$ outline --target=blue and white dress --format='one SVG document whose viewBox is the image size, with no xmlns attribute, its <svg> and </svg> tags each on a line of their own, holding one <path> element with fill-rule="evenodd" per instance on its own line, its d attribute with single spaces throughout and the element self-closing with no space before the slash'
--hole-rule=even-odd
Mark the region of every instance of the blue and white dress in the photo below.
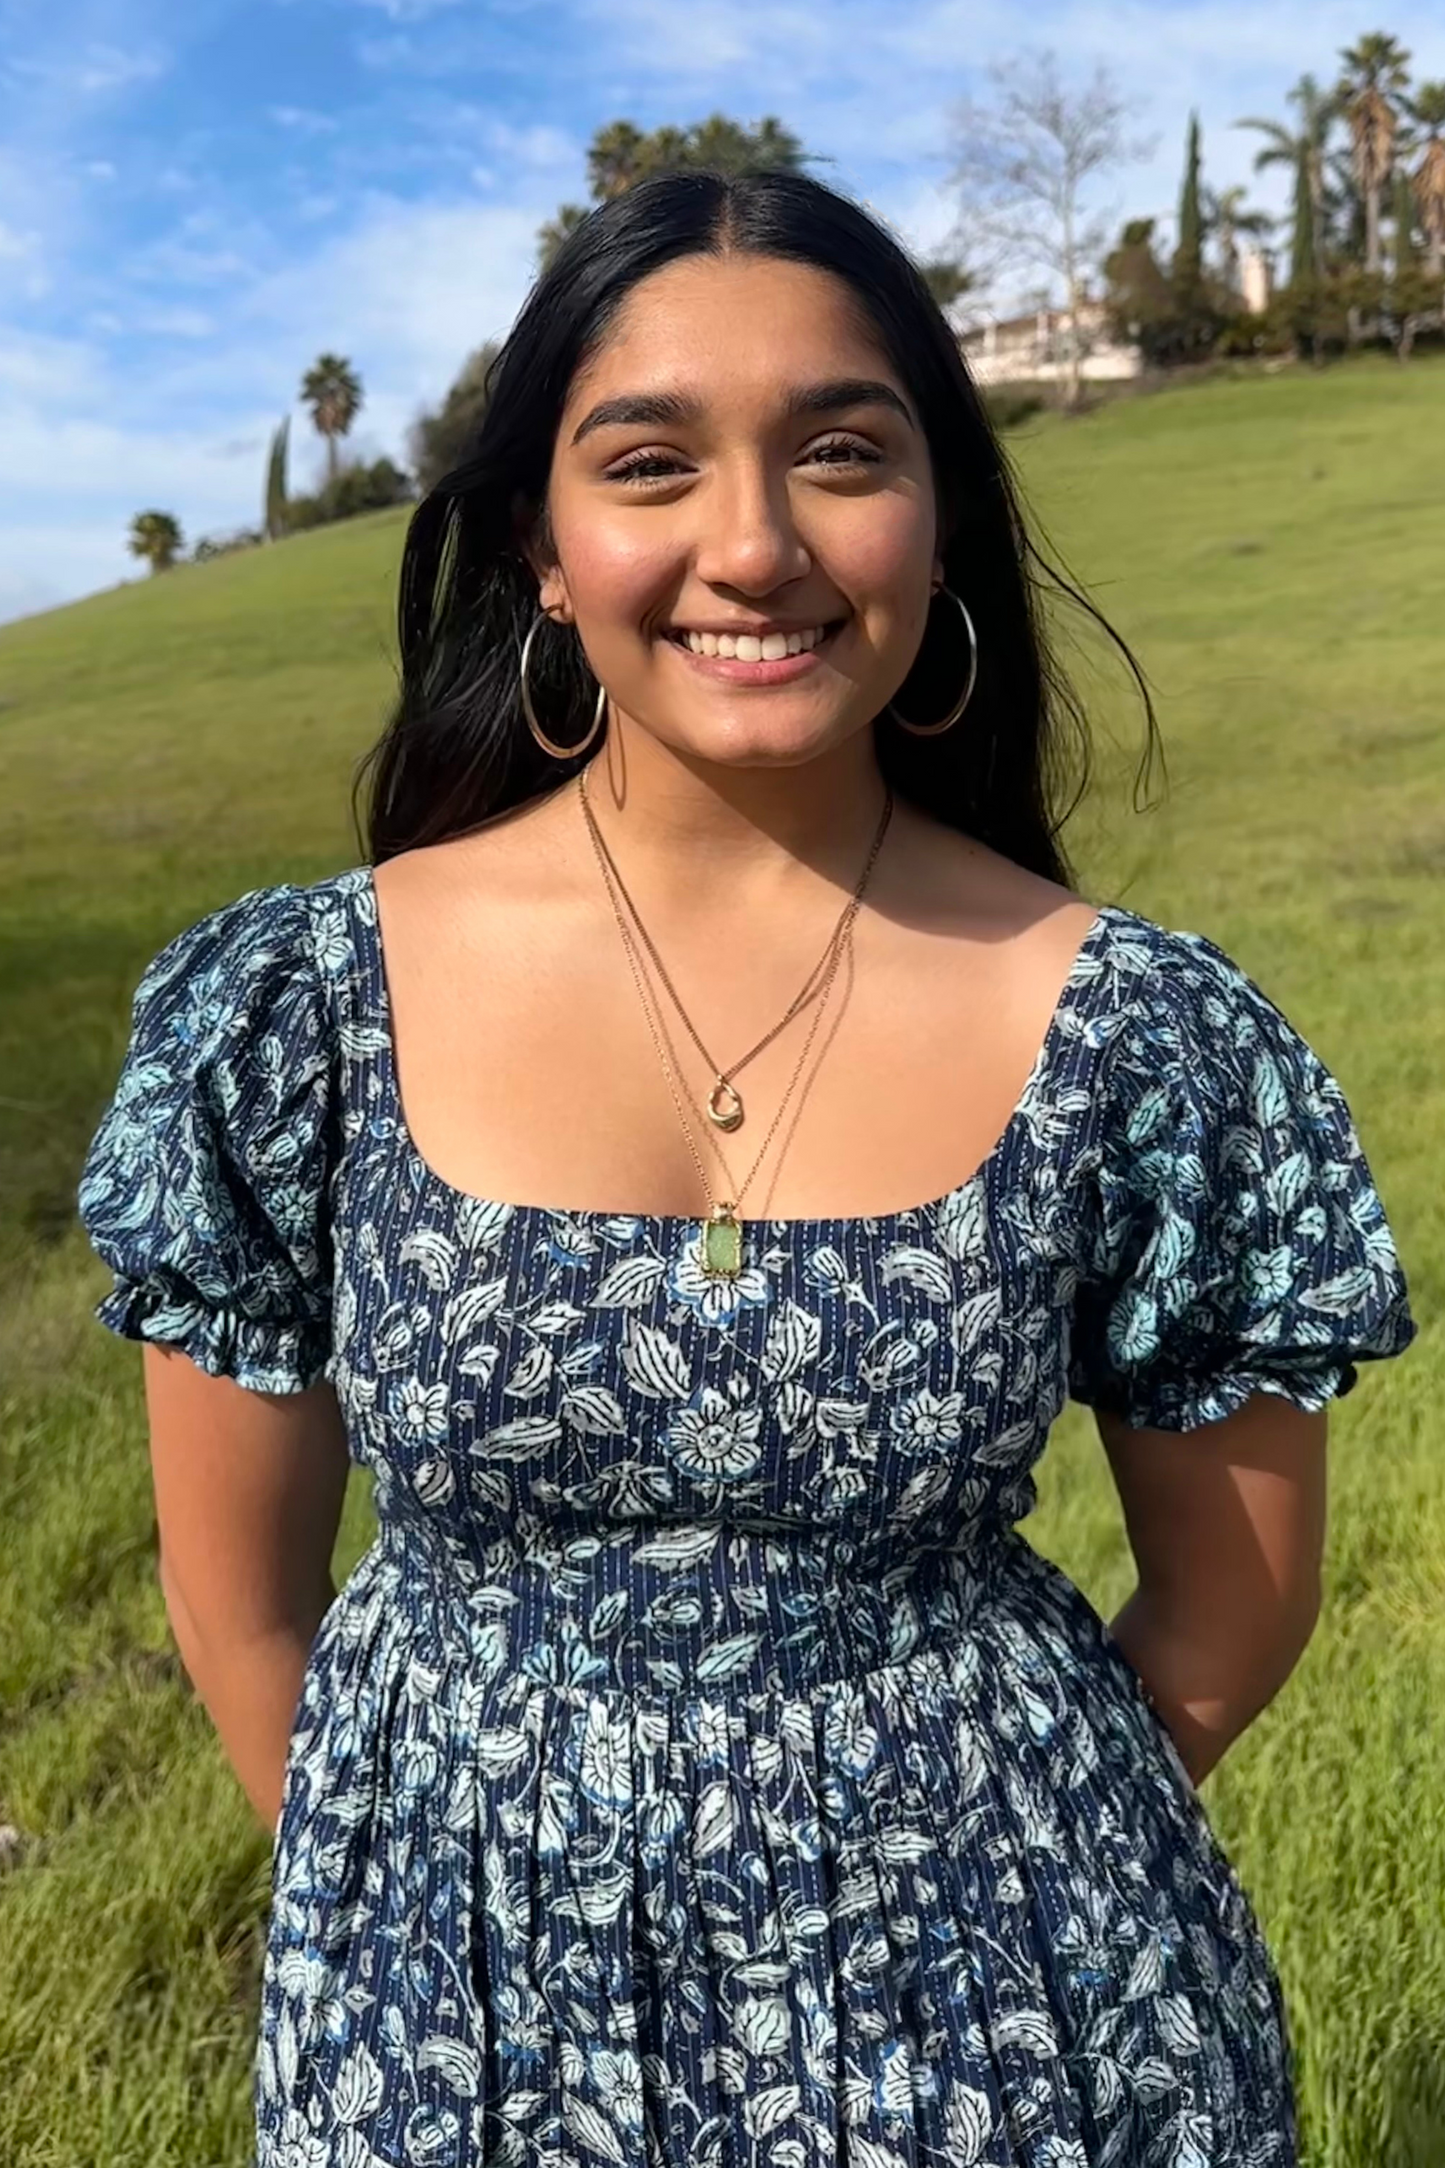
<svg viewBox="0 0 1445 2168">
<path fill-rule="evenodd" d="M 373 1471 L 379 1532 L 320 1624 L 300 1692 L 278 1825 L 255 2088 L 258 2168 L 1282 2168 L 1297 2159 L 1292 2054 L 1277 1976 L 1251 1906 L 1139 1677 L 1086 1597 L 1020 1535 L 1049 1428 L 1069 1397 L 1172 1432 L 1227 1416 L 1262 1391 L 1315 1411 L 1415 1337 L 1397 1252 L 1340 1086 L 1255 982 L 1210 940 L 1105 904 L 1088 931 L 1008 1128 L 968 1181 L 917 1208 L 870 1217 L 749 1222 L 736 1280 L 701 1273 L 693 1218 L 515 1205 L 459 1193 L 423 1162 L 402 1120 L 370 869 L 250 892 L 179 935 L 149 965 L 136 994 L 130 1050 L 80 1185 L 82 1218 L 116 1280 L 98 1315 L 115 1332 L 179 1347 L 205 1370 L 272 1394 L 332 1381 L 356 1459 Z"/>
</svg>

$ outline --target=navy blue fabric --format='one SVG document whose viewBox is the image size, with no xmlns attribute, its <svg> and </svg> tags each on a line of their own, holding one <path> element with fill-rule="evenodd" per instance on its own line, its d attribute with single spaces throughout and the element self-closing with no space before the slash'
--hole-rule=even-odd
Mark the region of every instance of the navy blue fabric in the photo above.
<svg viewBox="0 0 1445 2168">
<path fill-rule="evenodd" d="M 694 1220 L 485 1201 L 447 1186 L 419 1157 L 400 1109 L 371 873 L 361 866 L 313 885 L 253 891 L 178 936 L 143 976 L 125 1068 L 85 1164 L 81 1214 L 116 1283 L 97 1313 L 116 1332 L 181 1348 L 206 1370 L 274 1394 L 332 1381 L 356 1459 L 373 1471 L 379 1533 L 321 1623 L 298 1704 L 278 1827 L 256 2078 L 257 2168 L 813 2166 L 1286 2168 L 1297 2158 L 1290 2045 L 1278 1980 L 1256 1917 L 1152 1702 L 1097 1611 L 1020 1533 L 1050 1425 L 1070 1396 L 1163 1431 L 1191 1431 L 1265 1392 L 1317 1410 L 1416 1333 L 1390 1231 L 1339 1085 L 1257 985 L 1215 944 L 1106 904 L 1087 933 L 1013 1117 L 985 1162 L 945 1196 L 881 1217 L 745 1222 L 744 1270 L 730 1282 L 700 1272 Z"/>
</svg>

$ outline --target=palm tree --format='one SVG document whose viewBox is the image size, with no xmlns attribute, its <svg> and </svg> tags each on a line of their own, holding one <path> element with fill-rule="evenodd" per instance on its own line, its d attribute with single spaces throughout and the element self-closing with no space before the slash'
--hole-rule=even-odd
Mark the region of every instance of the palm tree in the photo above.
<svg viewBox="0 0 1445 2168">
<path fill-rule="evenodd" d="M 1407 108 L 1411 120 L 1424 134 L 1424 141 L 1416 145 L 1422 155 L 1410 178 L 1425 236 L 1427 265 L 1432 277 L 1445 276 L 1445 81 L 1422 82 Z"/>
<path fill-rule="evenodd" d="M 1297 133 L 1272 118 L 1244 118 L 1234 125 L 1261 131 L 1267 139 L 1253 161 L 1256 172 L 1276 163 L 1289 166 L 1295 180 L 1292 214 L 1292 237 L 1289 283 L 1297 286 L 1323 273 L 1327 225 L 1326 162 L 1329 134 L 1339 110 L 1335 95 L 1323 92 L 1313 76 L 1305 74 L 1287 95 L 1302 116 Z"/>
<path fill-rule="evenodd" d="M 362 386 L 349 361 L 329 353 L 323 353 L 303 378 L 300 395 L 302 402 L 311 409 L 314 425 L 326 440 L 328 483 L 335 481 L 338 466 L 337 441 L 348 433 L 363 403 L 364 396 Z"/>
<path fill-rule="evenodd" d="M 171 569 L 183 546 L 182 530 L 176 518 L 168 512 L 152 509 L 137 514 L 132 522 L 127 545 L 131 554 L 149 562 L 152 574 Z"/>
<path fill-rule="evenodd" d="M 1392 174 L 1400 116 L 1400 101 L 1408 83 L 1409 54 L 1390 36 L 1379 31 L 1362 37 L 1355 46 L 1341 51 L 1343 70 L 1335 92 L 1351 132 L 1353 169 L 1365 213 L 1365 270 L 1372 275 L 1382 269 L 1381 218 L 1383 198 Z"/>
<path fill-rule="evenodd" d="M 1218 192 L 1205 188 L 1203 205 L 1206 230 L 1217 237 L 1221 277 L 1226 290 L 1233 295 L 1239 292 L 1239 260 L 1238 241 L 1240 237 L 1262 238 L 1272 230 L 1275 221 L 1268 213 L 1244 207 L 1248 191 L 1243 185 L 1233 185 Z"/>
</svg>

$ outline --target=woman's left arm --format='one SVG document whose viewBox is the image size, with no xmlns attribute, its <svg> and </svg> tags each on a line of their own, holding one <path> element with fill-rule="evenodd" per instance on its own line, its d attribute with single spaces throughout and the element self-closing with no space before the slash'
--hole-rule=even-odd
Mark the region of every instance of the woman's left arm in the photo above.
<svg viewBox="0 0 1445 2168">
<path fill-rule="evenodd" d="M 1306 1413 L 1275 1394 L 1259 1393 L 1233 1415 L 1183 1433 L 1132 1427 L 1102 1410 L 1095 1415 L 1122 1504 L 1139 1584 L 1109 1624 L 1167 1726 L 1196 1785 L 1283 1686 L 1307 1645 L 1319 1615 L 1326 1512 L 1326 1412 Z"/>
</svg>

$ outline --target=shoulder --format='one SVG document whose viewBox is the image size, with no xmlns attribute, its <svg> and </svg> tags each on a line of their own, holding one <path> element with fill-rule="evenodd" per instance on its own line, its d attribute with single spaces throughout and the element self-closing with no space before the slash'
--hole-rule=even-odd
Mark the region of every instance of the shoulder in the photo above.
<svg viewBox="0 0 1445 2168">
<path fill-rule="evenodd" d="M 291 1041 L 288 1052 L 320 1037 L 335 985 L 355 967 L 355 920 L 370 910 L 370 869 L 359 865 L 309 884 L 285 882 L 250 889 L 190 922 L 150 958 L 136 985 L 132 1006 L 135 1036 L 189 1069 L 267 1030 L 283 1030 Z"/>
</svg>

